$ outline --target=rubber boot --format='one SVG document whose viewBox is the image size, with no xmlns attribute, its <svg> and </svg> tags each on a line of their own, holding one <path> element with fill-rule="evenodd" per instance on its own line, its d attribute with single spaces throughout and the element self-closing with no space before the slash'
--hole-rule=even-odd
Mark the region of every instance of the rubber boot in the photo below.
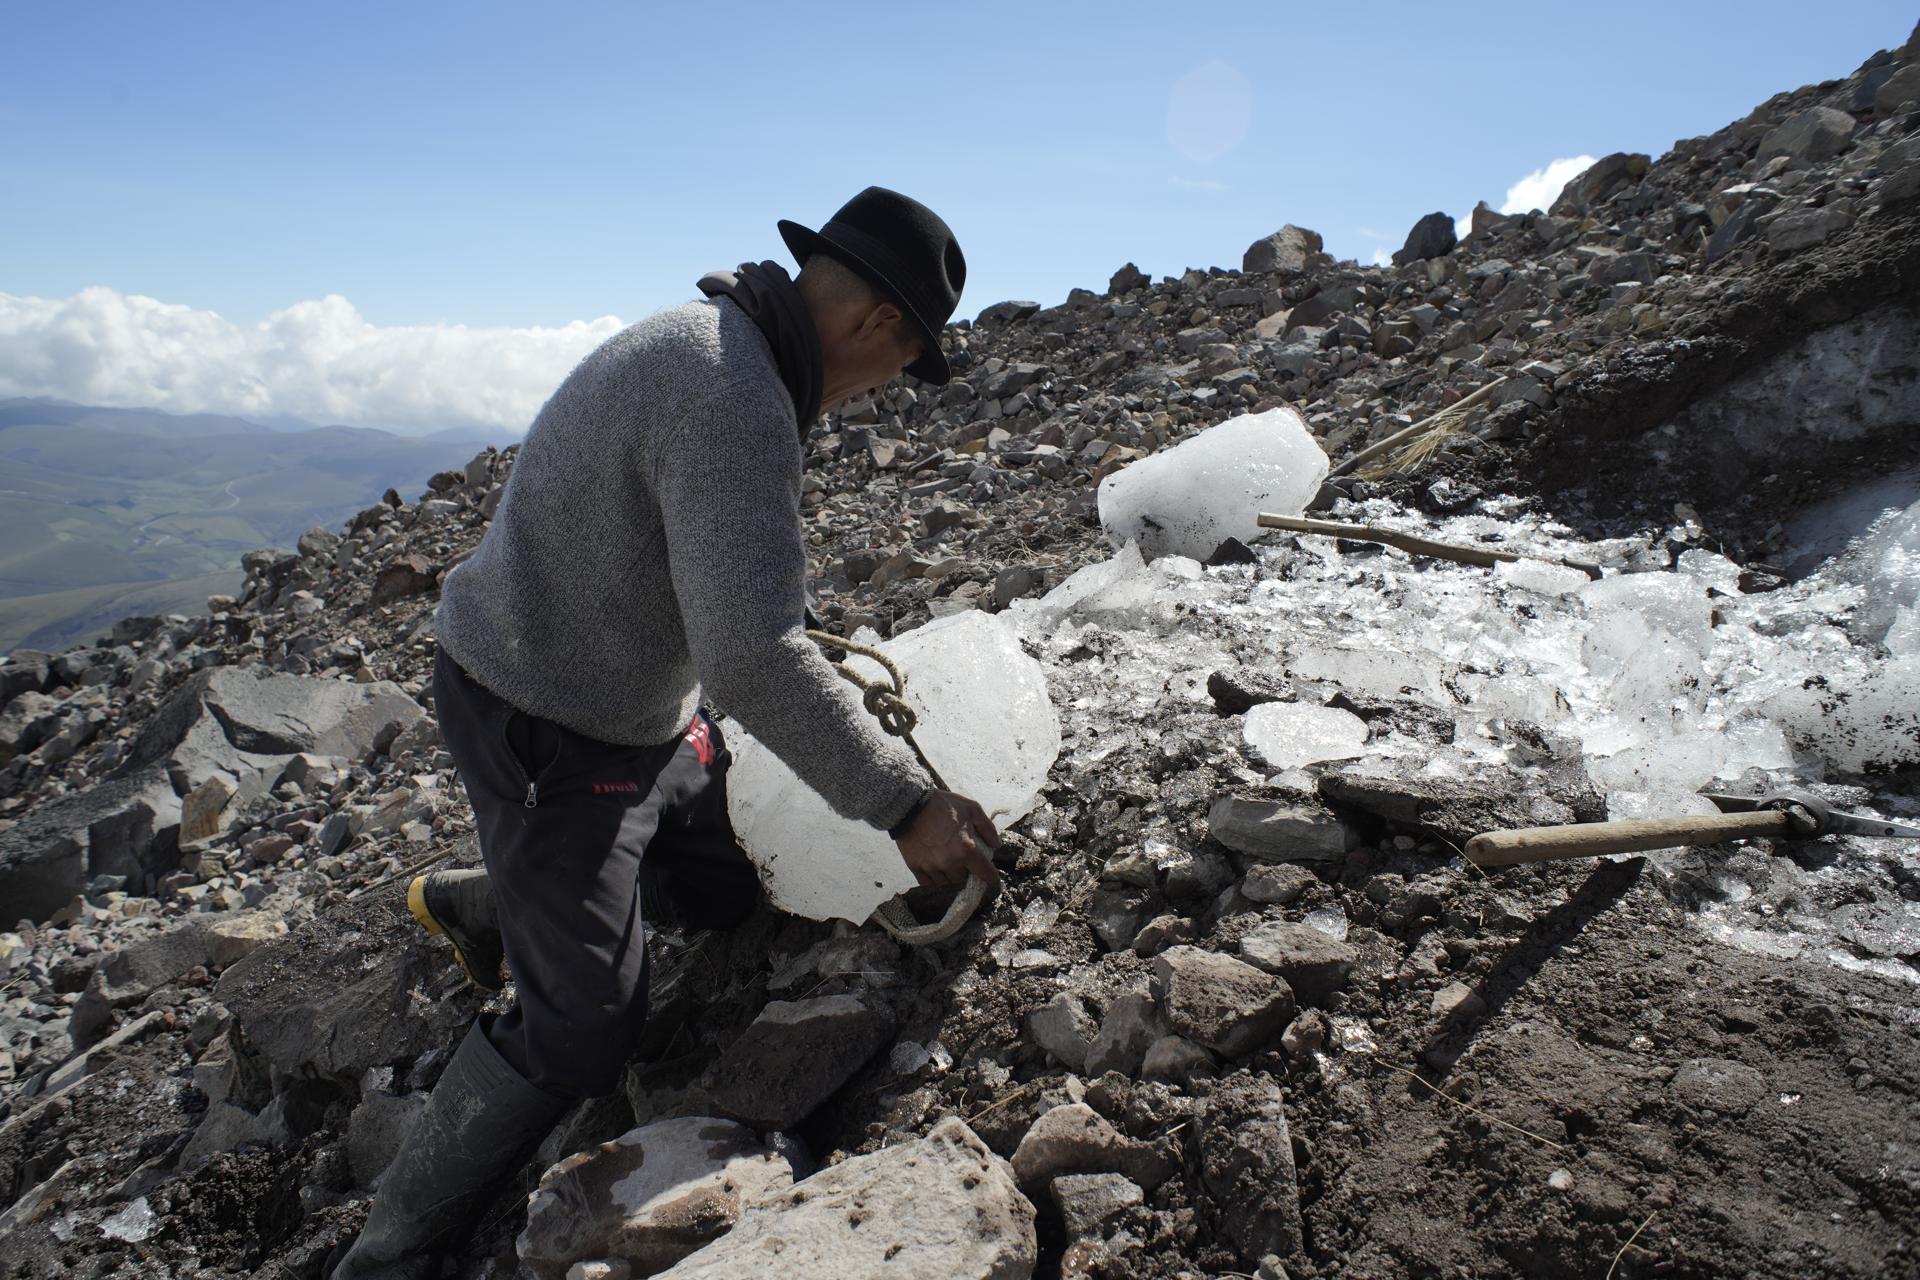
<svg viewBox="0 0 1920 1280">
<path fill-rule="evenodd" d="M 458 962 L 474 984 L 491 992 L 502 991 L 505 958 L 489 876 L 484 869 L 433 872 L 416 878 L 409 885 L 407 900 L 410 913 L 431 933 L 445 936 L 452 942 Z"/>
<path fill-rule="evenodd" d="M 543 1090 L 520 1076 L 492 1045 L 477 1021 L 457 1050 L 383 1178 L 362 1231 L 350 1249 L 337 1246 L 324 1274 L 332 1280 L 419 1280 L 438 1275 L 443 1256 L 464 1243 L 495 1184 L 522 1163 L 573 1102 Z"/>
</svg>

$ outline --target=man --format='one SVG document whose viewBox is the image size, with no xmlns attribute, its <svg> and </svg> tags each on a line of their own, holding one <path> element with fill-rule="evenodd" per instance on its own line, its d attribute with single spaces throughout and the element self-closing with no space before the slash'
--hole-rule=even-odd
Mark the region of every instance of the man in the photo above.
<svg viewBox="0 0 1920 1280">
<path fill-rule="evenodd" d="M 497 1179 L 518 1165 L 571 1103 L 612 1090 L 646 1018 L 648 921 L 726 928 L 753 908 L 759 885 L 726 820 L 724 738 L 700 706 L 704 690 L 845 816 L 888 830 L 922 884 L 955 886 L 971 874 L 993 881 L 994 826 L 971 799 L 932 789 L 909 751 L 880 732 L 803 632 L 805 547 L 799 507 L 804 434 L 818 414 L 869 397 L 904 369 L 933 384 L 951 377 L 936 337 L 957 304 L 966 264 L 947 224 L 919 202 L 875 186 L 853 198 L 818 233 L 784 220 L 778 228 L 803 269 L 795 280 L 770 261 L 701 280 L 703 299 L 658 313 L 612 337 L 568 375 L 529 429 L 496 516 L 473 557 L 447 575 L 438 614 L 435 711 L 472 803 L 486 871 L 436 873 L 412 884 L 408 904 L 428 927 L 447 934 L 474 980 L 497 988 L 503 951 L 518 997 L 510 1013 L 481 1017 L 460 1045 L 382 1182 L 362 1234 L 330 1270 L 334 1280 L 434 1275 Z"/>
</svg>

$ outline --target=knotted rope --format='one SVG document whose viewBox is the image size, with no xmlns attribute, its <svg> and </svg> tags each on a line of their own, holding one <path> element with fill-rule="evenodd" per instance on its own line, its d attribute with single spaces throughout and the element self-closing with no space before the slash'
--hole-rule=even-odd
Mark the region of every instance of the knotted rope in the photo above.
<svg viewBox="0 0 1920 1280">
<path fill-rule="evenodd" d="M 804 633 L 826 651 L 838 650 L 870 660 L 887 672 L 887 680 L 864 677 L 844 662 L 832 662 L 833 670 L 861 690 L 863 706 L 889 735 L 901 738 L 912 751 L 936 788 L 943 791 L 950 789 L 912 735 L 918 717 L 905 699 L 905 676 L 889 656 L 877 649 L 815 629 Z M 918 922 L 902 893 L 877 908 L 870 919 L 897 940 L 910 945 L 929 945 L 950 939 L 965 925 L 985 898 L 987 883 L 970 874 L 940 920 L 929 925 Z"/>
</svg>

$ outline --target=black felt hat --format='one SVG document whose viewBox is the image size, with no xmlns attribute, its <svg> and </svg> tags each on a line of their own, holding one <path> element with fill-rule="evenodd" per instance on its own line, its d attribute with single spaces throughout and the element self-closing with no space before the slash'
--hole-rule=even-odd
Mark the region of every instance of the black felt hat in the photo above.
<svg viewBox="0 0 1920 1280">
<path fill-rule="evenodd" d="M 899 305 L 920 333 L 924 353 L 905 371 L 926 382 L 944 385 L 952 375 L 937 336 L 955 310 L 965 282 L 965 259 L 948 225 L 929 208 L 899 193 L 874 185 L 849 200 L 817 233 L 788 219 L 777 222 L 781 236 L 803 269 L 808 257 L 822 251 L 849 267 Z"/>
</svg>

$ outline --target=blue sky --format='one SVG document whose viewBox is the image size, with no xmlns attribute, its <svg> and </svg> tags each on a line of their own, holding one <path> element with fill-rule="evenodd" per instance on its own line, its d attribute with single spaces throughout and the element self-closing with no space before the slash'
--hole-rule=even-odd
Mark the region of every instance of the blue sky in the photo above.
<svg viewBox="0 0 1920 1280">
<path fill-rule="evenodd" d="M 1366 260 L 1434 208 L 1460 215 L 1559 158 L 1632 149 L 1653 153 L 1733 120 L 1776 92 L 1848 74 L 1875 49 L 1898 46 L 1913 28 L 1915 5 L 1893 2 L 1477 6 L 1237 4 L 358 4 L 39 4 L 8 7 L 0 106 L 0 295 L 67 300 L 91 285 L 206 313 L 246 330 L 297 304 L 342 294 L 366 326 L 558 327 L 612 315 L 628 321 L 686 297 L 703 270 L 783 253 L 772 223 L 781 216 L 817 224 L 870 181 L 904 190 L 937 208 L 955 228 L 972 264 L 963 315 L 1008 296 L 1058 302 L 1073 285 L 1098 288 L 1128 259 L 1157 276 L 1203 265 L 1236 266 L 1247 243 L 1289 221 L 1320 230 L 1334 254 Z"/>
</svg>

